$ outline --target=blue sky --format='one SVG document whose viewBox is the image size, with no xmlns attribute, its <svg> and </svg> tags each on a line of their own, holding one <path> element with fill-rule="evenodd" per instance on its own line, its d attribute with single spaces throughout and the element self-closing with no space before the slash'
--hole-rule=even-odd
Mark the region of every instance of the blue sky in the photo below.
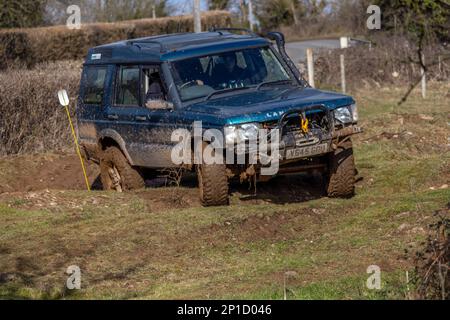
<svg viewBox="0 0 450 320">
<path fill-rule="evenodd" d="M 170 12 L 171 15 L 175 15 L 182 14 L 190 13 L 192 12 L 192 8 L 193 0 L 187 0 L 189 1 L 183 0 L 168 0 L 168 4 L 172 7 L 178 9 L 174 12 Z M 201 0 L 201 9 L 206 11 L 207 7 L 207 0 Z"/>
<path fill-rule="evenodd" d="M 192 10 L 193 0 L 168 0 L 168 5 L 173 8 L 176 8 L 176 11 L 172 12 L 170 12 L 171 15 L 188 14 L 192 12 Z M 201 5 L 201 10 L 207 10 L 208 8 L 208 0 L 202 0 L 200 1 Z M 236 2 L 234 1 L 230 1 L 232 4 Z M 233 4 L 230 9 L 233 10 Z"/>
<path fill-rule="evenodd" d="M 168 4 L 172 7 L 177 9 L 176 11 L 172 12 L 170 12 L 171 15 L 186 14 L 191 13 L 192 11 L 193 0 L 168 0 Z M 329 5 L 325 8 L 325 12 L 328 13 L 331 11 L 332 7 L 332 3 L 338 1 L 336 0 L 332 0 L 327 4 Z M 208 0 L 201 0 L 201 8 L 202 10 L 206 10 L 208 6 Z"/>
</svg>

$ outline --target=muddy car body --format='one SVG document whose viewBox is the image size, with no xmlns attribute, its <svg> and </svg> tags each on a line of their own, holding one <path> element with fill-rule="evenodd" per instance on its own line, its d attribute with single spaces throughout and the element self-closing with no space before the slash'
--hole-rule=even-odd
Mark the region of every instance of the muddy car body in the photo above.
<svg viewBox="0 0 450 320">
<path fill-rule="evenodd" d="M 237 152 L 235 143 L 239 134 L 243 143 L 257 129 L 278 129 L 279 167 L 278 174 L 315 170 L 322 172 L 325 178 L 325 187 L 329 196 L 347 197 L 353 195 L 355 170 L 350 136 L 361 131 L 357 124 L 357 112 L 354 100 L 350 96 L 313 89 L 307 83 L 284 51 L 284 37 L 279 33 L 270 33 L 263 37 L 252 33 L 237 34 L 232 30 L 221 29 L 197 34 L 189 33 L 160 36 L 123 41 L 93 48 L 89 51 L 84 65 L 77 108 L 78 134 L 84 157 L 100 163 L 102 183 L 105 189 L 123 190 L 144 187 L 144 176 L 156 170 L 179 167 L 173 160 L 172 153 L 175 143 L 172 138 L 173 131 L 181 128 L 192 132 L 195 123 L 201 122 L 202 130 L 214 129 L 224 133 L 225 141 L 232 130 L 232 143 L 224 142 L 223 152 Z M 244 163 L 183 163 L 182 167 L 197 171 L 202 203 L 206 205 L 223 205 L 228 203 L 228 181 L 232 178 L 243 180 L 266 180 L 274 175 L 261 175 L 262 164 L 247 159 Z M 202 148 L 211 143 L 211 139 L 203 139 Z"/>
</svg>

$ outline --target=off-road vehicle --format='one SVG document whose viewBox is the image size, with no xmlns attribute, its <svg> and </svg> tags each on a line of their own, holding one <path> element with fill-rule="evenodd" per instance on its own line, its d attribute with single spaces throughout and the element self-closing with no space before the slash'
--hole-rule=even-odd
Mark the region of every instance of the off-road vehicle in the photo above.
<svg viewBox="0 0 450 320">
<path fill-rule="evenodd" d="M 207 32 L 163 35 L 123 41 L 91 48 L 84 63 L 77 110 L 78 134 L 84 157 L 100 163 L 101 179 L 104 189 L 122 191 L 144 187 L 145 176 L 160 169 L 177 168 L 181 165 L 173 161 L 172 154 L 176 142 L 171 138 L 174 130 L 182 128 L 190 131 L 194 130 L 194 123 L 201 121 L 202 130 L 215 129 L 224 134 L 223 158 L 226 151 L 249 153 L 249 149 L 238 151 L 237 142 L 258 141 L 258 129 L 279 130 L 278 141 L 269 140 L 270 144 L 277 144 L 279 167 L 277 174 L 295 173 L 314 170 L 323 173 L 327 195 L 331 197 L 348 197 L 354 194 L 355 170 L 351 136 L 361 131 L 357 124 L 358 117 L 355 102 L 350 96 L 315 89 L 309 86 L 285 51 L 283 34 L 274 32 L 261 35 L 234 29 L 215 29 Z M 247 157 L 240 164 L 195 162 L 181 164 L 185 169 L 197 171 L 201 202 L 205 205 L 227 205 L 229 200 L 228 182 L 231 178 L 267 180 L 274 176 L 261 174 L 263 166 L 256 158 L 256 163 Z M 208 146 L 212 139 L 203 139 L 202 147 Z"/>
</svg>

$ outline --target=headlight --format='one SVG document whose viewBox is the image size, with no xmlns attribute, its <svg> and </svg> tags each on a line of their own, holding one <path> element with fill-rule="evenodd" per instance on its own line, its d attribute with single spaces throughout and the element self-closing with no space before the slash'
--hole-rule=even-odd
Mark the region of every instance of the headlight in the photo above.
<svg viewBox="0 0 450 320">
<path fill-rule="evenodd" d="M 257 140 L 258 136 L 258 132 L 261 126 L 257 123 L 247 123 L 243 124 L 234 126 L 227 126 L 224 128 L 225 136 L 225 141 L 227 145 L 232 145 L 236 143 L 240 143 L 244 141 L 253 140 Z"/>
<path fill-rule="evenodd" d="M 345 124 L 356 122 L 358 121 L 358 116 L 356 104 L 352 104 L 351 106 L 342 107 L 334 110 L 334 116 L 338 123 Z"/>
</svg>

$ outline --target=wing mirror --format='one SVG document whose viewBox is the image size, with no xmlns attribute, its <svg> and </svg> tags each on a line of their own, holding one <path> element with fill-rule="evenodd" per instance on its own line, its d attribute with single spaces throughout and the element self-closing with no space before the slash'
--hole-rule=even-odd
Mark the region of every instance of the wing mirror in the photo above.
<svg viewBox="0 0 450 320">
<path fill-rule="evenodd" d="M 159 99 L 157 100 L 151 100 L 147 101 L 145 105 L 148 109 L 155 110 L 173 110 L 174 108 L 174 104 L 170 102 L 163 100 Z"/>
</svg>

